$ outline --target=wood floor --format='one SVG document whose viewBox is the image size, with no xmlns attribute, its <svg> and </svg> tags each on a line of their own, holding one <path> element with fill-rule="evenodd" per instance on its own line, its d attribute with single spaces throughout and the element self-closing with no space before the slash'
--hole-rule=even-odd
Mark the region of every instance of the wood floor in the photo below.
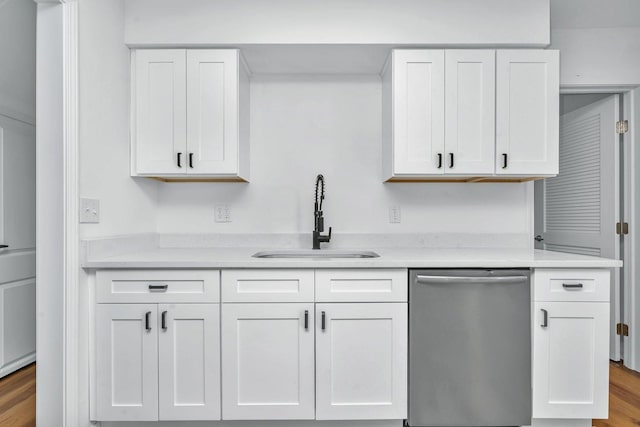
<svg viewBox="0 0 640 427">
<path fill-rule="evenodd" d="M 30 427 L 35 426 L 35 364 L 32 364 L 0 380 L 0 427 Z M 640 373 L 628 370 L 619 364 L 611 362 L 610 367 L 610 411 L 608 420 L 593 420 L 594 427 L 640 427 Z"/>
<path fill-rule="evenodd" d="M 610 365 L 610 395 L 609 420 L 594 420 L 593 425 L 596 427 L 636 427 L 640 426 L 640 373 L 626 369 L 622 365 L 612 362 Z"/>
<path fill-rule="evenodd" d="M 0 427 L 32 427 L 36 425 L 35 420 L 36 391 L 35 378 L 36 369 L 35 364 L 31 364 L 1 379 L 0 380 Z"/>
</svg>

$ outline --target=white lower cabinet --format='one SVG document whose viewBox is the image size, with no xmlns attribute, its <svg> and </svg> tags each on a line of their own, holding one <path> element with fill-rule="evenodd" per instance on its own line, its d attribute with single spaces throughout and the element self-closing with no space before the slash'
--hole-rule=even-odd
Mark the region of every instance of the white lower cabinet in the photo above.
<svg viewBox="0 0 640 427">
<path fill-rule="evenodd" d="M 565 419 L 608 418 L 609 340 L 608 336 L 609 320 L 609 302 L 535 302 L 534 307 L 533 340 L 533 417 Z"/>
<path fill-rule="evenodd" d="M 220 351 L 219 304 L 190 304 L 168 305 L 159 305 L 160 326 L 159 334 L 159 420 L 219 420 L 221 415 L 220 406 Z"/>
<path fill-rule="evenodd" d="M 314 350 L 313 303 L 252 303 L 248 304 L 222 304 L 222 400 L 223 420 L 315 419 L 314 382 Z"/>
<path fill-rule="evenodd" d="M 405 419 L 407 414 L 407 303 L 329 303 L 331 304 L 316 304 L 316 420 L 375 419 Z"/>
<path fill-rule="evenodd" d="M 220 420 L 220 375 L 219 304 L 97 304 L 96 309 L 96 419 L 102 421 L 210 420 Z"/>
<path fill-rule="evenodd" d="M 156 304 L 98 304 L 96 310 L 96 348 L 97 414 L 98 420 L 111 421 L 129 420 L 134 421 L 154 421 L 158 419 L 158 338 L 156 326 L 157 308 Z"/>
</svg>

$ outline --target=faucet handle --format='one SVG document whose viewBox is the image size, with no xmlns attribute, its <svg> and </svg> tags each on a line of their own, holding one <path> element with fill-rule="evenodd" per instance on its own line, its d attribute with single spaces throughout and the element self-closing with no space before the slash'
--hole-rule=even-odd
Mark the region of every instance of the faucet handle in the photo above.
<svg viewBox="0 0 640 427">
<path fill-rule="evenodd" d="M 331 239 L 332 231 L 332 227 L 329 227 L 329 229 L 327 237 L 327 242 Z"/>
</svg>

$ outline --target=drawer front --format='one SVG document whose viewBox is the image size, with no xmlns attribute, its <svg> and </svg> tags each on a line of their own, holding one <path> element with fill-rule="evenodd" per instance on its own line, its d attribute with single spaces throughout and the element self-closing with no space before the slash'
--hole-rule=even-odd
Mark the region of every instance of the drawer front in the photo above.
<svg viewBox="0 0 640 427">
<path fill-rule="evenodd" d="M 314 270 L 276 269 L 248 269 L 246 270 L 222 270 L 222 302 L 314 302 Z"/>
<path fill-rule="evenodd" d="M 220 270 L 99 270 L 96 274 L 97 287 L 96 292 L 96 299 L 98 303 L 138 303 L 142 302 L 153 303 L 214 303 L 220 301 Z"/>
<path fill-rule="evenodd" d="M 408 273 L 406 269 L 322 269 L 316 271 L 316 302 L 407 302 L 408 288 Z"/>
<path fill-rule="evenodd" d="M 534 300 L 553 302 L 573 301 L 577 302 L 582 301 L 608 302 L 610 299 L 610 271 L 607 269 L 560 269 L 556 270 L 552 269 L 534 270 Z"/>
</svg>

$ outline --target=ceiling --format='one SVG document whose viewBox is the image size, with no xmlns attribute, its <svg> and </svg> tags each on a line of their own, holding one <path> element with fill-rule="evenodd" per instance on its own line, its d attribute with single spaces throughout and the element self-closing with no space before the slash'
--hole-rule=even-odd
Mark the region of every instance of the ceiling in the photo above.
<svg viewBox="0 0 640 427">
<path fill-rule="evenodd" d="M 560 28 L 597 28 L 620 27 L 640 27 L 640 0 L 551 0 L 551 26 L 553 29 Z"/>
</svg>

